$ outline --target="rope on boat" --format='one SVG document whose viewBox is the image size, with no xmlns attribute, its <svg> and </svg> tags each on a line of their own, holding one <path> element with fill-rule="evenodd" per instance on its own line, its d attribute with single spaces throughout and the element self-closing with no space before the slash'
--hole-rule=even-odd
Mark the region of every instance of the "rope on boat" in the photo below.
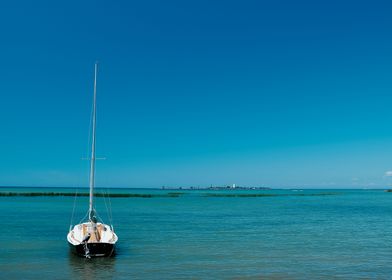
<svg viewBox="0 0 392 280">
<path fill-rule="evenodd" d="M 87 243 L 88 245 L 88 241 L 90 238 L 91 237 L 89 233 L 88 233 L 86 237 L 84 238 L 82 242 L 83 242 L 83 245 L 85 253 L 85 257 L 88 258 L 92 258 L 90 257 L 90 253 Z"/>
</svg>

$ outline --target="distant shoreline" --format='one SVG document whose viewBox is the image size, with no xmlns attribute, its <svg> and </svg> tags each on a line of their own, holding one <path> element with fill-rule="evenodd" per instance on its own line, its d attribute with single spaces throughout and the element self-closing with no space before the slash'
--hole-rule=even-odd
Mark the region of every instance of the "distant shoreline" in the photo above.
<svg viewBox="0 0 392 280">
<path fill-rule="evenodd" d="M 200 187 L 193 187 L 195 186 L 187 187 L 170 187 L 162 186 L 161 189 L 164 190 L 271 190 L 271 188 L 269 187 L 250 187 L 234 186 L 236 187 L 230 186 L 220 186 Z"/>
</svg>

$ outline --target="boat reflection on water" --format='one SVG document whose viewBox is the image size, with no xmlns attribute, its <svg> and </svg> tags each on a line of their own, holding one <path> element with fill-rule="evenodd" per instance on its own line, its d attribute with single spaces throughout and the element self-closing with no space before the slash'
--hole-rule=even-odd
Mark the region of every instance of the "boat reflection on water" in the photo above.
<svg viewBox="0 0 392 280">
<path fill-rule="evenodd" d="M 85 258 L 81 258 L 69 251 L 69 269 L 71 273 L 72 277 L 75 277 L 75 279 L 89 280 L 94 279 L 112 279 L 113 275 L 115 275 L 115 269 L 116 257 L 114 256 L 107 258 L 90 258 L 92 259 Z"/>
</svg>

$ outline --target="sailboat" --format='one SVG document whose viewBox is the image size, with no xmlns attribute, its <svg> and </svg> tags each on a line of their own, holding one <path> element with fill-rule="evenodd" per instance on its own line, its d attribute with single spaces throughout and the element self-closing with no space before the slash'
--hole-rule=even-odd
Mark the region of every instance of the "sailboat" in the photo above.
<svg viewBox="0 0 392 280">
<path fill-rule="evenodd" d="M 112 225 L 108 225 L 98 221 L 98 219 L 94 205 L 95 166 L 95 162 L 96 158 L 95 154 L 96 144 L 96 102 L 97 74 L 98 64 L 95 62 L 94 77 L 93 113 L 92 116 L 92 133 L 91 152 L 90 165 L 89 188 L 89 206 L 87 220 L 72 227 L 71 224 L 69 232 L 67 235 L 67 240 L 71 248 L 77 255 L 88 258 L 93 257 L 99 257 L 112 256 L 115 251 L 115 245 L 118 240 L 118 237 L 115 233 Z"/>
</svg>

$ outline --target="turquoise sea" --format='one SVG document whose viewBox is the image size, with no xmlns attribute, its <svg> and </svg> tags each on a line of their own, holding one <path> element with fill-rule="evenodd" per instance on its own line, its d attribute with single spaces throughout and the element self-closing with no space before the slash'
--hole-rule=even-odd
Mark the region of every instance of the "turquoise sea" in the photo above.
<svg viewBox="0 0 392 280">
<path fill-rule="evenodd" d="M 0 196 L 1 229 L 0 279 L 230 279 L 392 279 L 392 193 L 377 190 L 195 190 L 109 189 L 108 193 L 150 194 L 151 197 L 121 197 L 106 199 L 106 205 L 111 205 L 114 227 L 119 237 L 116 256 L 111 258 L 91 259 L 80 258 L 70 254 L 66 238 L 70 223 L 74 200 L 73 196 Z M 0 188 L 0 192 L 74 192 L 74 189 L 48 188 Z M 88 197 L 77 197 L 73 223 L 77 223 L 87 211 Z M 109 222 L 104 197 L 96 198 L 98 213 L 105 222 Z M 272 196 L 256 196 L 259 194 L 269 194 Z M 84 189 L 78 192 L 88 192 Z"/>
</svg>

